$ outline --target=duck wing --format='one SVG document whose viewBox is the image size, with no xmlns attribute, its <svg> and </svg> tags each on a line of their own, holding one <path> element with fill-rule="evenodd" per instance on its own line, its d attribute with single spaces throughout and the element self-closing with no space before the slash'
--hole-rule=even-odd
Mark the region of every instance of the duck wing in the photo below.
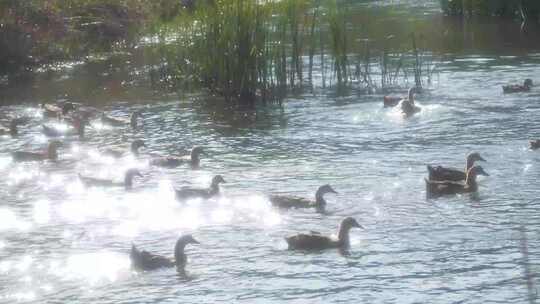
<svg viewBox="0 0 540 304">
<path fill-rule="evenodd" d="M 506 93 L 512 93 L 529 91 L 530 89 L 527 87 L 522 85 L 516 84 L 514 85 L 509 85 L 503 86 L 503 92 Z"/>
<path fill-rule="evenodd" d="M 196 198 L 208 199 L 212 197 L 211 192 L 207 189 L 195 188 L 183 187 L 183 188 L 176 190 L 175 189 L 176 199 L 180 201 L 181 201 L 189 199 Z"/>
<path fill-rule="evenodd" d="M 426 185 L 426 193 L 430 196 L 436 196 L 463 193 L 467 192 L 467 188 L 466 185 L 458 182 L 446 181 L 433 181 L 425 179 Z"/>
<path fill-rule="evenodd" d="M 394 107 L 399 104 L 399 102 L 404 98 L 397 96 L 384 96 L 383 99 L 383 103 L 385 108 L 388 107 Z"/>
<path fill-rule="evenodd" d="M 47 154 L 39 152 L 16 151 L 12 153 L 13 160 L 18 162 L 29 161 L 40 161 L 48 159 Z"/>
<path fill-rule="evenodd" d="M 335 248 L 339 246 L 336 241 L 331 239 L 330 237 L 319 234 L 312 233 L 310 234 L 299 234 L 285 238 L 288 245 L 289 250 L 318 250 L 330 248 Z"/>
<path fill-rule="evenodd" d="M 293 208 L 307 208 L 314 207 L 315 203 L 312 201 L 301 197 L 282 195 L 271 195 L 270 194 L 269 199 L 273 206 L 286 209 Z"/>
<path fill-rule="evenodd" d="M 434 181 L 461 181 L 466 179 L 466 173 L 463 171 L 451 168 L 440 166 L 434 166 L 428 165 L 427 167 L 429 175 L 429 180 Z"/>
<path fill-rule="evenodd" d="M 116 118 L 105 115 L 104 114 L 101 118 L 102 123 L 107 124 L 113 126 L 124 126 L 130 123 L 130 121 L 122 118 Z"/>
<path fill-rule="evenodd" d="M 106 187 L 119 186 L 123 186 L 123 184 L 119 183 L 115 183 L 114 181 L 106 179 L 103 179 L 91 177 L 87 177 L 80 174 L 78 176 L 80 180 L 85 186 L 90 187 L 94 186 L 95 187 Z"/>
<path fill-rule="evenodd" d="M 132 263 L 132 267 L 138 270 L 152 270 L 160 268 L 169 267 L 174 267 L 175 263 L 170 259 L 163 256 L 157 255 L 143 250 L 141 251 L 136 248 L 133 244 L 130 253 L 130 258 Z"/>
<path fill-rule="evenodd" d="M 169 156 L 167 157 L 161 157 L 152 159 L 150 162 L 151 165 L 166 168 L 175 168 L 183 164 L 184 162 L 183 158 Z"/>
</svg>

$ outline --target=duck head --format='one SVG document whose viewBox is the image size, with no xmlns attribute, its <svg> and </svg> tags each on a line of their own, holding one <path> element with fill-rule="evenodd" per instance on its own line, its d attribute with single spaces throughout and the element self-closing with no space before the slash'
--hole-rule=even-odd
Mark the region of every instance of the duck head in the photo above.
<svg viewBox="0 0 540 304">
<path fill-rule="evenodd" d="M 143 147 L 147 147 L 146 146 L 143 140 L 136 140 L 132 142 L 131 146 L 131 150 L 134 155 L 138 155 L 138 152 L 139 148 Z"/>
<path fill-rule="evenodd" d="M 226 182 L 221 175 L 217 175 L 215 176 L 214 176 L 211 183 L 211 187 L 214 188 L 214 187 L 218 187 L 220 183 L 226 183 Z"/>
<path fill-rule="evenodd" d="M 133 185 L 133 178 L 136 176 L 141 177 L 143 176 L 138 169 L 133 168 L 128 170 L 127 170 L 125 174 L 125 178 L 124 180 L 126 189 L 131 189 Z"/>
<path fill-rule="evenodd" d="M 525 87 L 527 88 L 531 88 L 533 86 L 533 82 L 532 79 L 525 79 L 524 84 Z"/>
<path fill-rule="evenodd" d="M 185 264 L 186 262 L 186 258 L 184 252 L 185 246 L 188 244 L 201 244 L 196 240 L 195 240 L 191 234 L 180 236 L 175 245 L 174 254 L 177 268 L 181 268 L 186 265 Z"/>
<path fill-rule="evenodd" d="M 326 202 L 323 196 L 327 193 L 332 193 L 337 194 L 337 193 L 329 184 L 325 184 L 325 185 L 320 186 L 317 191 L 315 196 L 316 198 L 316 206 L 319 211 L 324 211 L 324 206 L 325 208 Z"/>
<path fill-rule="evenodd" d="M 466 170 L 468 171 L 473 166 L 476 161 L 487 161 L 477 152 L 472 152 L 474 153 L 470 153 L 467 157 L 467 161 Z"/>
<path fill-rule="evenodd" d="M 417 92 L 417 91 L 416 87 L 411 87 L 408 91 L 408 99 L 411 104 L 414 104 L 414 94 L 418 93 Z"/>
<path fill-rule="evenodd" d="M 205 153 L 203 148 L 199 146 L 196 146 L 192 148 L 190 156 L 191 161 L 191 165 L 194 167 L 198 167 L 200 163 L 200 155 Z"/>
<path fill-rule="evenodd" d="M 348 247 L 349 245 L 349 232 L 351 228 L 355 227 L 364 229 L 364 227 L 359 224 L 355 219 L 351 217 L 346 217 L 348 218 L 343 219 L 340 225 L 339 229 L 338 238 L 339 242 L 341 242 L 343 246 Z"/>
</svg>

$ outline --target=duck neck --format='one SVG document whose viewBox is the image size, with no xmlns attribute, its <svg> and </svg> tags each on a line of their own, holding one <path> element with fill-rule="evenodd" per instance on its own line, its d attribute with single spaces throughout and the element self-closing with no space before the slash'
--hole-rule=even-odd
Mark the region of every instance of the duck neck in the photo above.
<svg viewBox="0 0 540 304">
<path fill-rule="evenodd" d="M 210 187 L 210 194 L 214 195 L 219 193 L 220 191 L 219 187 L 219 183 L 215 183 L 213 182 Z"/>
<path fill-rule="evenodd" d="M 350 227 L 345 226 L 342 224 L 339 229 L 338 236 L 338 240 L 341 246 L 345 247 L 349 247 L 350 245 L 349 235 Z"/>
<path fill-rule="evenodd" d="M 124 181 L 125 186 L 126 190 L 128 190 L 132 189 L 133 185 L 133 175 L 129 174 L 126 174 Z"/>
<path fill-rule="evenodd" d="M 474 192 L 475 191 L 479 188 L 478 187 L 476 180 L 477 175 L 473 172 L 468 172 L 466 179 L 466 184 L 469 189 Z"/>
<path fill-rule="evenodd" d="M 322 211 L 325 209 L 326 203 L 325 199 L 324 198 L 324 193 L 321 193 L 319 190 L 318 192 L 317 190 L 316 195 L 315 205 L 318 211 Z"/>
<path fill-rule="evenodd" d="M 187 259 L 185 254 L 184 251 L 186 245 L 182 240 L 178 240 L 175 246 L 174 252 L 175 262 L 177 267 L 182 268 L 186 265 Z"/>
<path fill-rule="evenodd" d="M 412 106 L 414 103 L 414 92 L 413 90 L 409 90 L 408 97 L 409 102 Z"/>
<path fill-rule="evenodd" d="M 200 158 L 198 153 L 191 152 L 190 158 L 191 160 L 191 166 L 194 167 L 198 167 L 200 163 Z"/>
<path fill-rule="evenodd" d="M 466 171 L 464 172 L 468 172 L 471 169 L 474 164 L 474 160 L 471 157 L 467 157 L 466 164 Z"/>
<path fill-rule="evenodd" d="M 130 124 L 133 129 L 137 129 L 138 125 L 138 124 L 137 120 L 138 116 L 137 114 L 132 114 L 130 120 Z"/>
</svg>

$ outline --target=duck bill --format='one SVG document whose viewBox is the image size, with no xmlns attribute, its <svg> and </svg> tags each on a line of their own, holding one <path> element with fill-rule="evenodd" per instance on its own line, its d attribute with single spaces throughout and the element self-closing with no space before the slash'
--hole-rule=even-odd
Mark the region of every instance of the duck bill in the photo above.
<svg viewBox="0 0 540 304">
<path fill-rule="evenodd" d="M 193 240 L 192 238 L 191 243 L 196 244 L 200 244 L 200 242 L 194 239 Z"/>
<path fill-rule="evenodd" d="M 488 162 L 483 158 L 484 157 L 479 156 L 478 159 L 480 161 Z"/>
<path fill-rule="evenodd" d="M 364 229 L 365 231 L 365 227 L 361 226 L 363 225 L 358 224 L 354 226 L 361 229 Z"/>
</svg>

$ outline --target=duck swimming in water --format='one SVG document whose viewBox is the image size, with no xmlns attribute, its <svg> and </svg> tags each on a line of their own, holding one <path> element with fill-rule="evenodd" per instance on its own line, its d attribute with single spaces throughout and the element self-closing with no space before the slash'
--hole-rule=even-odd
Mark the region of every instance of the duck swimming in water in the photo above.
<svg viewBox="0 0 540 304">
<path fill-rule="evenodd" d="M 79 178 L 82 183 L 87 187 L 125 187 L 126 191 L 132 189 L 133 185 L 133 180 L 135 176 L 142 177 L 142 175 L 138 169 L 131 168 L 125 172 L 124 182 L 116 182 L 112 180 L 95 178 L 91 177 L 86 177 L 79 174 Z"/>
<path fill-rule="evenodd" d="M 75 111 L 75 106 L 70 102 L 66 102 L 60 105 L 54 105 L 42 103 L 41 106 L 43 110 L 43 115 L 46 117 L 56 118 L 60 118 L 66 115 L 71 111 Z"/>
<path fill-rule="evenodd" d="M 205 199 L 209 199 L 219 194 L 220 190 L 219 183 L 225 183 L 225 181 L 221 175 L 216 175 L 212 180 L 210 187 L 205 189 L 200 188 L 196 188 L 184 187 L 175 191 L 176 195 L 176 199 L 180 201 L 184 201 L 190 199 L 198 198 Z"/>
<path fill-rule="evenodd" d="M 525 92 L 530 91 L 533 85 L 533 83 L 531 79 L 526 79 L 523 85 L 516 84 L 510 85 L 506 85 L 502 87 L 504 93 L 508 93 Z"/>
<path fill-rule="evenodd" d="M 408 92 L 408 99 L 403 99 L 398 103 L 398 107 L 400 108 L 403 115 L 407 117 L 411 116 L 421 111 L 421 108 L 415 105 L 414 98 L 414 94 L 416 93 L 416 89 L 415 87 L 411 87 Z"/>
<path fill-rule="evenodd" d="M 353 217 L 346 217 L 341 223 L 339 227 L 337 240 L 328 236 L 324 236 L 317 232 L 312 232 L 309 234 L 300 234 L 288 237 L 285 238 L 289 250 L 320 250 L 334 248 L 348 249 L 350 247 L 349 232 L 351 228 L 355 227 L 364 229 Z"/>
<path fill-rule="evenodd" d="M 435 166 L 427 165 L 427 168 L 429 175 L 428 179 L 432 181 L 461 181 L 466 179 L 467 173 L 469 169 L 473 167 L 476 161 L 485 161 L 485 159 L 481 157 L 479 153 L 473 152 L 468 155 L 466 159 L 466 164 L 465 171 L 458 170 L 456 169 L 448 168 L 441 166 Z"/>
<path fill-rule="evenodd" d="M 140 117 L 141 113 L 140 111 L 136 111 L 131 114 L 130 119 L 122 118 L 118 118 L 109 116 L 104 113 L 102 113 L 101 120 L 102 123 L 110 126 L 117 127 L 122 127 L 128 125 L 135 129 L 137 126 L 137 118 Z"/>
<path fill-rule="evenodd" d="M 64 130 L 58 129 L 58 128 L 45 125 L 42 125 L 42 132 L 45 136 L 50 137 L 56 138 L 57 137 L 73 135 L 78 135 L 80 139 L 81 138 L 84 138 L 86 123 L 84 120 L 76 119 L 73 122 L 74 128 L 68 128 Z"/>
<path fill-rule="evenodd" d="M 102 150 L 102 153 L 107 156 L 110 156 L 114 158 L 120 158 L 126 155 L 127 151 L 119 149 L 110 148 Z M 131 153 L 135 156 L 139 156 L 139 149 L 142 147 L 146 147 L 146 146 L 143 140 L 136 140 L 131 143 L 130 149 Z"/>
<path fill-rule="evenodd" d="M 540 147 L 540 139 L 535 139 L 537 140 L 531 140 L 529 141 L 529 145 L 530 149 L 535 150 L 539 149 Z"/>
<path fill-rule="evenodd" d="M 58 160 L 58 155 L 57 150 L 60 145 L 61 147 L 61 142 L 57 141 L 51 141 L 48 145 L 47 152 L 36 152 L 16 151 L 12 153 L 12 157 L 14 161 L 19 162 L 33 161 L 54 160 Z"/>
<path fill-rule="evenodd" d="M 176 266 L 177 270 L 182 271 L 184 270 L 187 263 L 187 257 L 185 253 L 185 246 L 189 244 L 201 244 L 190 235 L 183 235 L 177 241 L 174 250 L 174 260 L 166 257 L 155 254 L 142 250 L 137 249 L 133 243 L 130 252 L 130 258 L 132 266 L 135 270 L 146 271 L 162 268 L 168 268 Z"/>
<path fill-rule="evenodd" d="M 338 194 L 331 186 L 327 184 L 319 187 L 315 194 L 315 201 L 307 199 L 301 197 L 281 195 L 270 195 L 269 199 L 273 206 L 281 208 L 315 208 L 319 212 L 324 212 L 326 204 L 324 197 L 325 193 L 331 193 Z"/>
<path fill-rule="evenodd" d="M 203 148 L 197 146 L 193 147 L 189 156 L 175 157 L 177 156 L 170 156 L 155 158 L 150 161 L 150 164 L 155 166 L 172 169 L 187 163 L 193 169 L 198 169 L 200 165 L 200 155 L 205 153 L 204 152 Z"/>
<path fill-rule="evenodd" d="M 428 198 L 432 197 L 436 197 L 444 195 L 450 195 L 464 193 L 470 193 L 478 191 L 478 185 L 476 181 L 478 175 L 490 176 L 483 169 L 481 166 L 474 166 L 468 170 L 466 179 L 465 184 L 457 182 L 451 181 L 431 181 L 425 178 L 426 188 L 426 194 Z"/>
</svg>

